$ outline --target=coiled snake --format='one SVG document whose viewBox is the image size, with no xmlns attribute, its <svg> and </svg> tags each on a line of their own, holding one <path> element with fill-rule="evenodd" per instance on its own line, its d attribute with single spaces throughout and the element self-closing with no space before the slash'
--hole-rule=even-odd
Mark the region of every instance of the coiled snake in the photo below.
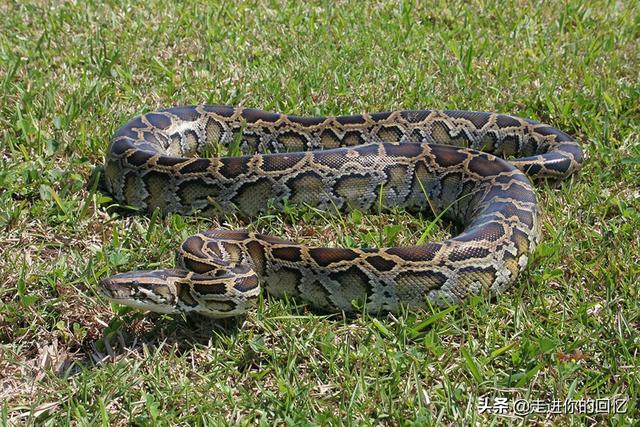
<svg viewBox="0 0 640 427">
<path fill-rule="evenodd" d="M 429 210 L 463 226 L 463 232 L 449 239 L 424 245 L 373 249 L 315 248 L 252 232 L 213 230 L 189 237 L 178 250 L 177 268 L 116 274 L 100 281 L 102 293 L 115 302 L 158 312 L 195 312 L 216 318 L 242 314 L 256 302 L 261 283 L 274 296 L 290 295 L 324 311 L 354 311 L 354 301 L 360 301 L 371 313 L 399 311 L 401 306 L 412 308 L 458 303 L 471 294 L 494 294 L 510 286 L 524 267 L 538 240 L 536 197 L 528 177 L 561 179 L 579 169 L 583 158 L 581 148 L 567 134 L 540 122 L 492 113 L 459 111 L 403 111 L 334 117 L 297 117 L 250 109 L 202 105 L 151 112 L 132 120 L 114 134 L 106 157 L 105 178 L 107 189 L 117 201 L 152 213 L 157 207 L 164 213 L 212 215 L 234 211 L 250 218 L 266 210 L 268 206 L 282 207 L 286 200 L 328 210 L 371 209 L 380 199 L 385 206 L 398 205 L 410 211 Z M 243 156 L 217 157 L 225 149 L 241 150 Z"/>
</svg>

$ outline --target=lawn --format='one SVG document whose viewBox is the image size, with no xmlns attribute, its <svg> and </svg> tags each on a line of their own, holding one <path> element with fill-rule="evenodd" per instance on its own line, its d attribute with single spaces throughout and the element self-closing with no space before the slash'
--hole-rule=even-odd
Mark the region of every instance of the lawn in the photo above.
<svg viewBox="0 0 640 427">
<path fill-rule="evenodd" d="M 0 320 L 0 424 L 149 425 L 155 424 L 324 425 L 539 424 L 543 425 L 632 424 L 640 419 L 640 296 L 638 290 L 640 271 L 640 6 L 633 1 L 549 2 L 503 1 L 363 2 L 167 2 L 152 0 L 144 2 L 117 2 L 0 1 Z M 404 245 L 416 242 L 431 220 L 391 210 L 380 214 L 339 216 L 298 207 L 245 224 L 232 216 L 215 219 L 126 215 L 108 208 L 114 203 L 97 189 L 99 170 L 111 133 L 134 116 L 153 109 L 201 102 L 244 106 L 302 115 L 325 115 L 427 108 L 497 111 L 545 121 L 576 137 L 587 156 L 582 170 L 561 184 L 536 183 L 544 239 L 515 287 L 492 302 L 476 299 L 463 306 L 382 317 L 319 315 L 296 301 L 265 298 L 245 318 L 223 321 L 150 314 L 108 304 L 97 295 L 97 280 L 114 272 L 172 264 L 174 250 L 187 235 L 210 228 L 249 228 L 308 243 L 339 245 Z M 610 413 L 595 414 L 573 408 L 561 413 L 518 414 L 512 409 L 516 402 L 591 401 L 611 401 Z M 447 234 L 447 223 L 436 226 L 431 240 Z M 614 415 L 613 401 L 624 404 Z M 498 413 L 505 399 L 509 410 Z"/>
</svg>

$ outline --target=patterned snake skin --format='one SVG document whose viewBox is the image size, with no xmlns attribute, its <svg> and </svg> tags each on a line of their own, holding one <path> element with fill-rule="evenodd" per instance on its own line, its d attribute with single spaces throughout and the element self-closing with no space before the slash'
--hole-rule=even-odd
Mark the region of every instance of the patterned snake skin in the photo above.
<svg viewBox="0 0 640 427">
<path fill-rule="evenodd" d="M 249 219 L 271 207 L 282 208 L 285 201 L 307 204 L 325 210 L 369 210 L 381 200 L 385 206 L 400 206 L 410 211 L 426 210 L 461 225 L 462 232 L 453 238 L 425 245 L 371 249 L 313 248 L 261 234 L 239 231 L 213 230 L 189 237 L 179 249 L 176 269 L 127 272 L 101 280 L 101 292 L 114 302 L 158 312 L 195 312 L 216 318 L 240 315 L 256 303 L 261 282 L 272 296 L 290 295 L 325 311 L 352 311 L 357 300 L 373 313 L 399 311 L 401 307 L 420 308 L 457 303 L 472 294 L 494 295 L 511 285 L 525 265 L 538 240 L 536 197 L 528 177 L 561 179 L 579 169 L 583 158 L 581 148 L 567 134 L 539 122 L 493 113 L 457 111 L 403 111 L 335 117 L 297 117 L 250 109 L 200 105 L 152 112 L 132 120 L 114 134 L 106 159 L 105 185 L 117 201 L 152 213 L 157 207 L 164 213 L 212 215 L 234 211 Z M 243 156 L 221 157 L 219 153 L 229 151 L 242 152 Z"/>
</svg>

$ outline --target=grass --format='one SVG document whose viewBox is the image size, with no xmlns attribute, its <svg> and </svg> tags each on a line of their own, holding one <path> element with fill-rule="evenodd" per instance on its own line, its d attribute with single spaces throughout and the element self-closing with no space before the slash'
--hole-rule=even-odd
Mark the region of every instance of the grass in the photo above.
<svg viewBox="0 0 640 427">
<path fill-rule="evenodd" d="M 640 9 L 634 1 L 482 2 L 317 2 L 173 2 L 1 2 L 0 32 L 0 424 L 91 425 L 211 424 L 268 425 L 330 424 L 569 425 L 597 424 L 630 425 L 640 419 L 639 317 L 640 175 Z M 106 304 L 96 293 L 98 279 L 113 272 L 171 264 L 173 249 L 190 233 L 219 225 L 217 221 L 178 217 L 117 216 L 108 212 L 109 199 L 95 190 L 94 167 L 100 165 L 111 133 L 132 117 L 149 109 L 202 102 L 247 106 L 298 114 L 339 114 L 429 107 L 507 112 L 545 121 L 577 137 L 588 155 L 582 171 L 559 186 L 537 184 L 544 240 L 517 286 L 493 302 L 474 300 L 462 307 L 373 318 L 365 314 L 352 318 L 319 316 L 293 301 L 266 298 L 246 318 L 221 322 L 146 314 Z M 280 216 L 266 216 L 251 227 L 293 239 L 346 245 L 415 242 L 430 221 L 401 214 L 331 217 L 294 209 Z M 544 400 L 627 398 L 626 414 L 481 414 L 482 398 Z M 219 220 L 227 227 L 247 226 L 231 218 Z"/>
</svg>

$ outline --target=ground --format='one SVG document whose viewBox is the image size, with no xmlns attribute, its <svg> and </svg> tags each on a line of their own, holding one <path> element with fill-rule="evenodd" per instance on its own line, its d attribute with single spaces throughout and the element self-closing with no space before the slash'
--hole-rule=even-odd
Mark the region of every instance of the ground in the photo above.
<svg viewBox="0 0 640 427">
<path fill-rule="evenodd" d="M 309 2 L 166 2 L 151 0 L 144 2 L 1 2 L 0 40 L 0 424 L 280 424 L 508 424 L 577 425 L 603 423 L 629 425 L 638 421 L 640 326 L 639 298 L 640 158 L 640 7 L 633 1 L 561 1 Z M 244 318 L 224 321 L 154 315 L 109 305 L 97 295 L 97 279 L 113 272 L 171 264 L 175 247 L 190 233 L 218 226 L 247 227 L 302 241 L 338 245 L 408 244 L 417 241 L 431 220 L 393 211 L 377 215 L 334 216 L 297 208 L 247 224 L 230 217 L 212 221 L 198 218 L 123 216 L 107 208 L 114 203 L 96 189 L 98 172 L 112 131 L 137 114 L 157 108 L 202 102 L 245 106 L 296 114 L 350 114 L 398 109 L 442 108 L 505 112 L 544 121 L 576 137 L 587 155 L 583 170 L 559 185 L 537 183 L 543 240 L 516 286 L 494 301 L 474 300 L 464 306 L 383 317 L 322 316 L 295 302 L 266 298 Z M 518 398 L 528 402 L 618 400 L 624 413 L 586 414 L 574 408 L 555 415 L 545 407 L 529 415 L 514 412 Z M 447 232 L 446 224 L 436 224 L 429 239 Z M 506 398 L 507 412 L 498 413 Z"/>
</svg>

